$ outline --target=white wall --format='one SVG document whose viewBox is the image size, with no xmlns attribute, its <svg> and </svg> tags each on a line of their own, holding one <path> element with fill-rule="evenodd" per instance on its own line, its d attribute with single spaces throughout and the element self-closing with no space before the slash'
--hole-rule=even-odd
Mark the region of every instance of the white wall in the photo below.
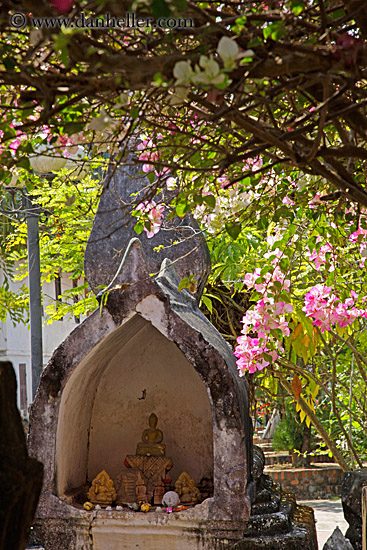
<svg viewBox="0 0 367 550">
<path fill-rule="evenodd" d="M 174 482 L 183 471 L 187 471 L 197 483 L 204 477 L 213 478 L 213 426 L 209 399 L 206 388 L 196 371 L 176 345 L 170 341 L 148 322 L 139 316 L 135 315 L 98 344 L 94 350 L 82 360 L 70 377 L 64 389 L 60 408 L 56 451 L 58 494 L 63 495 L 89 482 L 104 468 L 113 479 L 121 472 L 126 455 L 135 455 L 137 444 L 148 425 L 149 416 L 153 411 L 158 417 L 158 428 L 163 431 L 163 442 L 166 446 L 166 456 L 173 460 L 173 468 L 168 474 Z"/>
<path fill-rule="evenodd" d="M 21 323 L 14 326 L 12 322 L 8 316 L 5 322 L 0 322 L 0 360 L 8 360 L 12 362 L 17 377 L 18 393 L 18 406 L 20 406 L 20 390 L 19 367 L 22 363 L 26 365 L 27 403 L 30 404 L 32 400 L 32 389 L 31 385 L 32 381 L 30 349 L 30 327 Z M 56 321 L 49 325 L 45 324 L 45 317 L 43 317 L 43 364 L 46 365 L 56 347 L 60 344 L 76 325 L 74 318 L 64 319 L 60 321 Z M 50 303 L 56 299 L 55 285 L 55 281 L 44 284 L 42 290 L 44 298 L 44 309 Z M 19 290 L 24 284 L 28 285 L 28 278 L 21 281 L 12 281 L 10 284 L 10 290 L 15 291 Z M 72 280 L 63 275 L 61 279 L 61 291 L 72 288 Z M 0 282 L 3 278 L 2 273 L 0 273 Z"/>
</svg>

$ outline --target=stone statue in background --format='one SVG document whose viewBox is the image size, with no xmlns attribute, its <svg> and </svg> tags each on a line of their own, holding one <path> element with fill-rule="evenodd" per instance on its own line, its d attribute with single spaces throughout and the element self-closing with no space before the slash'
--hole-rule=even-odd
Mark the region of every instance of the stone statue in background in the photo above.
<svg viewBox="0 0 367 550">
<path fill-rule="evenodd" d="M 141 456 L 165 456 L 165 445 L 161 443 L 163 439 L 163 434 L 161 430 L 157 429 L 157 424 L 158 420 L 157 416 L 152 412 L 149 418 L 149 428 L 145 429 L 142 435 L 142 442 L 139 442 L 137 445 L 136 455 Z"/>
<path fill-rule="evenodd" d="M 89 501 L 96 505 L 98 504 L 102 507 L 106 507 L 111 505 L 116 499 L 117 495 L 114 486 L 113 481 L 105 470 L 102 470 L 96 477 L 92 482 L 91 488 L 89 489 L 88 496 Z"/>
<path fill-rule="evenodd" d="M 181 504 L 186 505 L 195 505 L 200 501 L 201 495 L 199 490 L 196 486 L 194 481 L 188 473 L 182 472 L 175 484 L 175 492 L 179 495 Z"/>
</svg>

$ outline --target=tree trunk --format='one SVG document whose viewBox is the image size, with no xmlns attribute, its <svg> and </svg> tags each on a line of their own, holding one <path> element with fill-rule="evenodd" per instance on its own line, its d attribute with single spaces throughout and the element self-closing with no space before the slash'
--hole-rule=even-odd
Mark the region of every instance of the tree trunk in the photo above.
<svg viewBox="0 0 367 550">
<path fill-rule="evenodd" d="M 305 466 L 309 467 L 311 462 L 311 458 L 310 454 L 311 448 L 311 423 L 309 427 L 305 424 L 304 423 L 303 438 L 302 444 L 300 449 L 302 456 L 302 464 Z"/>
</svg>

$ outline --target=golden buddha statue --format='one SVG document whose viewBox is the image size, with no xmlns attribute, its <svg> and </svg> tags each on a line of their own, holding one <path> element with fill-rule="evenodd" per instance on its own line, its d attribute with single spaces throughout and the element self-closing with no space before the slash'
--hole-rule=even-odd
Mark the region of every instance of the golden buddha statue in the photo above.
<svg viewBox="0 0 367 550">
<path fill-rule="evenodd" d="M 103 469 L 96 477 L 93 481 L 88 493 L 88 497 L 89 501 L 96 505 L 100 505 L 101 507 L 105 507 L 110 506 L 112 502 L 116 500 L 116 493 L 113 482 L 108 473 Z"/>
<path fill-rule="evenodd" d="M 165 445 L 161 443 L 163 439 L 163 435 L 162 431 L 156 428 L 158 420 L 157 416 L 152 412 L 149 418 L 149 428 L 144 430 L 142 437 L 142 441 L 137 444 L 136 455 L 141 456 L 165 456 Z"/>
<path fill-rule="evenodd" d="M 196 486 L 194 481 L 188 473 L 182 472 L 175 484 L 175 492 L 179 495 L 181 504 L 186 505 L 195 505 L 200 501 L 201 495 L 199 490 Z"/>
</svg>

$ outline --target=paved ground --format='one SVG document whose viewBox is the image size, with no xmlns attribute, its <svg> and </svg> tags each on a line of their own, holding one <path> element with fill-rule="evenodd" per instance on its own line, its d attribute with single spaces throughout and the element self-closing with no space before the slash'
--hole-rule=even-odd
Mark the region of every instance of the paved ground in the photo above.
<svg viewBox="0 0 367 550">
<path fill-rule="evenodd" d="M 341 501 L 339 500 L 322 500 L 304 501 L 296 500 L 300 504 L 304 504 L 310 506 L 314 509 L 315 515 L 319 550 L 322 550 L 325 543 L 336 527 L 338 525 L 343 534 L 346 532 L 348 525 L 344 518 Z"/>
</svg>

